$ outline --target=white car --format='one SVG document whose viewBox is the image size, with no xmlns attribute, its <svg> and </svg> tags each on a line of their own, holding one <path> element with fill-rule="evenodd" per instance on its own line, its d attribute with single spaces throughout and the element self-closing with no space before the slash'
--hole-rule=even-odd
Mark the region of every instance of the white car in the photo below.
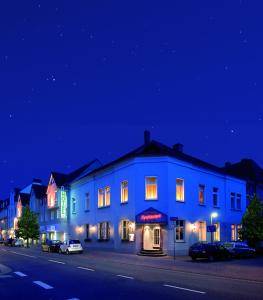
<svg viewBox="0 0 263 300">
<path fill-rule="evenodd" d="M 60 245 L 59 253 L 64 253 L 68 254 L 73 253 L 83 253 L 83 249 L 81 244 L 79 240 L 67 240 L 63 242 L 64 243 Z"/>
<path fill-rule="evenodd" d="M 15 248 L 16 247 L 20 247 L 24 246 L 23 240 L 21 239 L 16 239 L 14 243 Z"/>
</svg>

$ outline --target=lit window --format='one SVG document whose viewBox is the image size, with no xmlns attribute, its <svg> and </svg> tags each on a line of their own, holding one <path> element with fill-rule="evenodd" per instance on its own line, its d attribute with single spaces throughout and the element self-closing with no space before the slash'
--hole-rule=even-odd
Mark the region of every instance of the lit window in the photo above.
<svg viewBox="0 0 263 300">
<path fill-rule="evenodd" d="M 241 194 L 237 194 L 236 201 L 236 208 L 237 210 L 241 210 Z"/>
<path fill-rule="evenodd" d="M 129 238 L 129 221 L 125 220 L 122 220 L 121 223 L 121 239 L 124 240 L 128 240 Z"/>
<path fill-rule="evenodd" d="M 235 209 L 235 193 L 231 192 L 231 209 Z"/>
<path fill-rule="evenodd" d="M 180 178 L 177 178 L 176 181 L 176 200 L 179 201 L 184 202 L 184 180 Z"/>
<path fill-rule="evenodd" d="M 185 234 L 185 221 L 181 220 L 176 220 L 175 229 L 175 238 L 176 242 L 184 242 Z"/>
<path fill-rule="evenodd" d="M 237 227 L 237 232 L 238 240 L 242 240 L 242 236 L 240 230 L 241 232 L 242 226 L 242 224 L 238 224 Z"/>
<path fill-rule="evenodd" d="M 101 240 L 108 240 L 110 237 L 110 233 L 109 222 L 102 222 L 98 224 L 98 239 Z"/>
<path fill-rule="evenodd" d="M 236 241 L 237 239 L 237 226 L 234 224 L 232 224 L 231 227 L 231 239 L 232 241 Z"/>
<path fill-rule="evenodd" d="M 216 231 L 213 233 L 214 239 L 214 241 L 220 241 L 220 224 L 218 223 L 214 223 L 215 227 L 216 227 Z"/>
<path fill-rule="evenodd" d="M 72 213 L 75 214 L 76 212 L 76 199 L 74 198 L 72 198 Z"/>
<path fill-rule="evenodd" d="M 198 227 L 199 231 L 198 233 L 199 237 L 199 241 L 206 241 L 206 222 L 202 221 L 200 221 L 199 224 L 199 229 Z"/>
<path fill-rule="evenodd" d="M 204 195 L 205 191 L 205 186 L 200 184 L 199 187 L 199 193 L 198 195 L 199 199 L 199 203 L 200 205 L 204 205 L 205 201 Z"/>
<path fill-rule="evenodd" d="M 88 191 L 85 195 L 85 210 L 89 210 L 90 206 L 90 194 Z"/>
<path fill-rule="evenodd" d="M 148 200 L 157 200 L 158 196 L 157 198 L 157 177 L 146 177 L 145 195 L 145 199 Z"/>
<path fill-rule="evenodd" d="M 106 187 L 105 190 L 105 206 L 109 206 L 110 204 L 110 187 Z"/>
<path fill-rule="evenodd" d="M 104 205 L 104 189 L 102 188 L 101 187 L 98 191 L 98 207 L 103 207 Z"/>
<path fill-rule="evenodd" d="M 218 191 L 219 189 L 215 187 L 213 189 L 213 205 L 214 207 L 218 207 Z"/>
<path fill-rule="evenodd" d="M 121 203 L 125 203 L 128 202 L 128 181 L 126 180 L 124 181 L 122 181 L 121 184 Z"/>
</svg>

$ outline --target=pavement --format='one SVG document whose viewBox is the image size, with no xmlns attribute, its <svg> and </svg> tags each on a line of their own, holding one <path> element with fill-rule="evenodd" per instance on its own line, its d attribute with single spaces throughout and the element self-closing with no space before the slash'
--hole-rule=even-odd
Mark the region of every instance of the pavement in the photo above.
<svg viewBox="0 0 263 300">
<path fill-rule="evenodd" d="M 174 260 L 170 257 L 157 258 L 136 256 L 137 255 L 101 251 L 89 250 L 83 254 L 63 255 L 55 253 L 42 253 L 39 247 L 33 247 L 28 249 L 0 247 L 0 263 L 10 269 L 6 277 L 0 279 L 0 299 L 81 299 L 89 299 L 93 297 L 100 299 L 152 299 L 224 299 L 262 299 L 263 287 L 262 276 L 263 272 L 263 258 L 227 261 L 210 263 L 205 261 L 193 262 L 187 257 L 178 257 Z"/>
</svg>

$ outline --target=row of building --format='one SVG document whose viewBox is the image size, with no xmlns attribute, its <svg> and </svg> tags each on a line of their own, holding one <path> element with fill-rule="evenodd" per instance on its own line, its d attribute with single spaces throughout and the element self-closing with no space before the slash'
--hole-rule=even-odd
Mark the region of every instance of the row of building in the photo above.
<svg viewBox="0 0 263 300">
<path fill-rule="evenodd" d="M 234 165 L 227 163 L 224 168 L 220 168 L 193 157 L 185 153 L 180 143 L 170 147 L 150 139 L 150 134 L 147 130 L 144 134 L 144 144 L 131 152 L 103 166 L 98 160 L 93 160 L 82 167 L 68 174 L 51 172 L 47 187 L 39 180 L 35 180 L 28 186 L 22 189 L 15 188 L 7 199 L 0 201 L 0 239 L 14 236 L 17 223 L 23 212 L 23 208 L 28 206 L 37 214 L 40 227 L 40 238 L 42 242 L 48 239 L 58 239 L 62 241 L 69 239 L 79 239 L 88 247 L 113 249 L 118 251 L 148 254 L 186 254 L 190 245 L 197 241 L 218 241 L 237 240 L 242 217 L 246 209 L 248 196 L 255 193 L 262 194 L 263 170 L 251 160 L 243 160 L 239 163 Z M 212 233 L 208 232 L 211 224 L 215 225 L 216 231 Z"/>
</svg>

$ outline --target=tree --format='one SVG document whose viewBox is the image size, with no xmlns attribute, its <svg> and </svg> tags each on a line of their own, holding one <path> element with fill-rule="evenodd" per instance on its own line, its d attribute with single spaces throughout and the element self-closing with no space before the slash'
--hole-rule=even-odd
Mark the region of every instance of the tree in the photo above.
<svg viewBox="0 0 263 300">
<path fill-rule="evenodd" d="M 247 210 L 242 219 L 242 227 L 239 232 L 242 238 L 242 240 L 246 240 L 251 246 L 256 247 L 259 242 L 263 240 L 263 202 L 260 201 L 256 195 L 254 195 L 251 200 L 251 202 L 247 209 Z"/>
<path fill-rule="evenodd" d="M 32 212 L 28 206 L 24 208 L 22 215 L 17 224 L 18 227 L 16 231 L 16 235 L 17 237 L 21 237 L 26 240 L 27 240 L 27 248 L 29 245 L 29 239 L 38 239 L 39 237 L 39 227 L 37 215 L 33 212 Z"/>
</svg>

